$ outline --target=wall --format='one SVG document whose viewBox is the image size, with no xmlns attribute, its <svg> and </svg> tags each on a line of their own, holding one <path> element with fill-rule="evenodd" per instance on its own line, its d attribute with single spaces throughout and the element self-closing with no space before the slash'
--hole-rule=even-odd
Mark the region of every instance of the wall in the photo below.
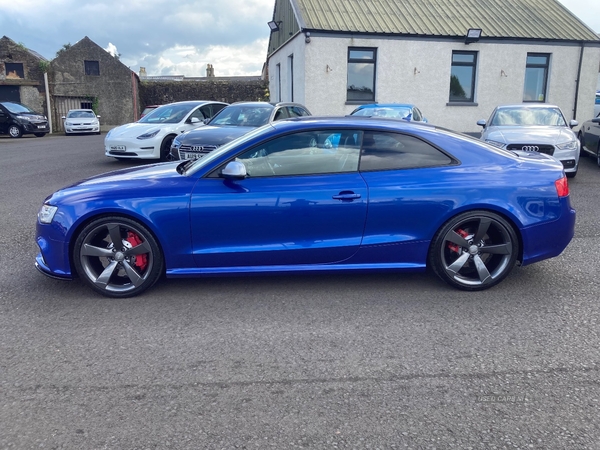
<svg viewBox="0 0 600 450">
<path fill-rule="evenodd" d="M 304 67 L 305 88 L 297 91 L 296 101 L 303 103 L 316 115 L 348 115 L 357 105 L 346 104 L 347 58 L 348 47 L 377 47 L 376 102 L 404 102 L 416 104 L 431 123 L 464 132 L 476 132 L 481 129 L 475 123 L 480 119 L 487 119 L 497 104 L 522 103 L 527 52 L 552 53 L 547 96 L 547 102 L 560 106 L 568 119 L 572 119 L 580 51 L 578 45 L 563 45 L 523 44 L 514 42 L 498 43 L 474 43 L 466 46 L 463 42 L 440 41 L 421 39 L 374 38 L 355 38 L 348 36 L 324 36 L 311 33 L 311 43 L 304 45 L 306 63 Z M 478 51 L 478 59 L 475 106 L 448 106 L 452 50 Z M 600 47 L 586 47 L 579 90 L 577 118 L 580 122 L 593 115 L 594 92 L 600 57 Z M 291 51 L 300 52 L 300 39 L 296 39 L 269 58 L 270 82 L 274 83 L 275 64 L 282 61 Z"/>
<path fill-rule="evenodd" d="M 161 81 L 141 82 L 139 92 L 141 106 L 157 104 L 164 104 L 178 101 L 195 100 L 210 100 L 231 103 L 238 101 L 269 101 L 268 83 L 263 79 L 247 80 L 184 81 Z"/>
</svg>

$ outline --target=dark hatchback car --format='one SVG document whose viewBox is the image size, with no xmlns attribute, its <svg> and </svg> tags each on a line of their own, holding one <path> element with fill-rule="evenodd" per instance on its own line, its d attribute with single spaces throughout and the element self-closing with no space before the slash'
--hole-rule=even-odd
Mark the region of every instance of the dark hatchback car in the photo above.
<svg viewBox="0 0 600 450">
<path fill-rule="evenodd" d="M 198 159 L 215 149 L 245 134 L 251 130 L 269 123 L 280 120 L 312 115 L 305 106 L 296 103 L 238 102 L 224 108 L 208 122 L 206 126 L 179 135 L 172 142 L 170 153 L 173 160 L 186 159 Z"/>
<path fill-rule="evenodd" d="M 0 103 L 0 134 L 8 134 L 13 138 L 19 138 L 24 134 L 33 134 L 38 137 L 42 137 L 50 131 L 49 125 L 47 117 L 34 111 L 27 106 L 16 102 L 4 101 Z"/>
</svg>

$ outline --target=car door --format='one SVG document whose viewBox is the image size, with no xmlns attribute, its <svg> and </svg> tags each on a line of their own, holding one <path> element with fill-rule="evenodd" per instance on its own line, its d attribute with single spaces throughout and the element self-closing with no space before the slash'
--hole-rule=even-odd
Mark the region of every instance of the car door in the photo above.
<svg viewBox="0 0 600 450">
<path fill-rule="evenodd" d="M 358 171 L 359 145 L 341 145 L 334 150 L 322 147 L 327 137 L 337 132 L 332 130 L 312 133 L 304 132 L 287 135 L 253 147 L 234 158 L 245 165 L 249 176 L 240 180 L 226 180 L 218 177 L 219 169 L 199 180 L 194 189 L 191 200 L 191 219 L 194 257 L 199 267 L 237 267 L 302 265 L 334 263 L 350 258 L 360 246 L 367 212 L 368 190 Z"/>
<path fill-rule="evenodd" d="M 7 133 L 8 129 L 8 126 L 11 120 L 10 116 L 2 106 L 0 106 L 0 132 L 5 133 Z"/>
<path fill-rule="evenodd" d="M 600 116 L 599 118 L 595 118 L 590 121 L 584 123 L 583 143 L 588 150 L 593 153 L 598 154 L 599 149 L 600 135 Z"/>
</svg>

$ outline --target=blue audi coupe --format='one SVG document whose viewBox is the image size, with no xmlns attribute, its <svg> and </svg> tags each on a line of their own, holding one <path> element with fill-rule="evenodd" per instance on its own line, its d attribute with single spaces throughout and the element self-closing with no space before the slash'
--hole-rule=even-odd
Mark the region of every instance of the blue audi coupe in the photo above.
<svg viewBox="0 0 600 450">
<path fill-rule="evenodd" d="M 295 272 L 366 271 L 423 271 L 428 268 L 450 285 L 470 292 L 490 288 L 505 278 L 516 264 L 526 265 L 559 255 L 574 236 L 575 212 L 571 207 L 567 180 L 561 163 L 546 154 L 499 149 L 475 139 L 426 124 L 389 119 L 354 117 L 308 117 L 276 122 L 260 127 L 196 160 L 169 162 L 120 170 L 93 177 L 60 190 L 46 198 L 38 214 L 36 267 L 47 276 L 63 279 L 80 278 L 94 290 L 109 297 L 137 296 L 165 276 L 174 278 L 232 274 L 267 274 Z"/>
</svg>

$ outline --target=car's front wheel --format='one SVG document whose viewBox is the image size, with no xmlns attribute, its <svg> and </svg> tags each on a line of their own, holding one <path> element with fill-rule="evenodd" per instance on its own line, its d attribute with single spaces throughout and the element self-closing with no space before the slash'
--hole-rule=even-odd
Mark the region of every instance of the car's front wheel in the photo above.
<svg viewBox="0 0 600 450">
<path fill-rule="evenodd" d="M 170 152 L 171 145 L 174 139 L 174 135 L 168 135 L 170 136 L 166 136 L 162 142 L 160 152 L 160 160 L 163 161 L 167 161 L 169 160 Z"/>
<path fill-rule="evenodd" d="M 460 214 L 447 222 L 436 234 L 432 242 L 429 255 L 429 265 L 440 278 L 451 285 L 460 289 L 472 291 L 487 289 L 497 284 L 507 276 L 514 266 L 519 253 L 519 242 L 516 234 L 511 224 L 502 217 L 494 213 L 486 211 L 473 211 Z"/>
<path fill-rule="evenodd" d="M 22 133 L 22 129 L 18 126 L 14 124 L 11 124 L 8 129 L 8 134 L 9 134 L 11 138 L 18 138 L 22 137 L 23 131 Z"/>
<path fill-rule="evenodd" d="M 94 290 L 108 297 L 121 298 L 138 295 L 153 285 L 159 279 L 163 272 L 163 257 L 161 249 L 150 231 L 138 222 L 124 217 L 109 217 L 98 218 L 88 224 L 78 235 L 74 246 L 73 255 L 74 265 L 78 275 Z"/>
</svg>

